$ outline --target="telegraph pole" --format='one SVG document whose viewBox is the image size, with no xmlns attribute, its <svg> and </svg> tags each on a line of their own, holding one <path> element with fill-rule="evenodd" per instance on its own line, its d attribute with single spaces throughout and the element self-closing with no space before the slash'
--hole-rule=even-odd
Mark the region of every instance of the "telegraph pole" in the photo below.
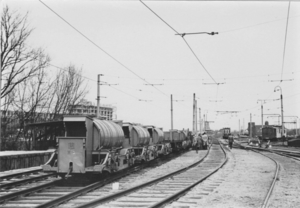
<svg viewBox="0 0 300 208">
<path fill-rule="evenodd" d="M 205 114 L 202 116 L 204 116 L 203 121 L 204 119 L 204 130 L 203 130 L 205 133 L 206 129 L 206 123 Z"/>
<path fill-rule="evenodd" d="M 199 117 L 200 129 L 199 128 L 200 134 L 202 130 L 201 127 L 201 108 L 199 108 Z"/>
<path fill-rule="evenodd" d="M 197 100 L 195 100 L 195 129 L 197 133 Z"/>
<path fill-rule="evenodd" d="M 196 122 L 195 124 L 196 120 L 195 118 L 196 116 L 195 112 L 196 106 L 195 99 L 196 101 L 195 96 L 195 92 L 193 95 L 193 132 L 196 132 Z"/>
<path fill-rule="evenodd" d="M 170 139 L 172 142 L 172 138 L 173 130 L 172 132 L 173 128 L 173 102 L 172 93 L 171 96 L 171 128 L 170 135 Z"/>
<path fill-rule="evenodd" d="M 282 88 L 280 86 L 276 86 L 274 89 L 274 92 L 278 91 L 275 89 L 277 88 L 281 89 L 280 90 L 281 95 L 280 93 L 281 105 L 281 116 L 282 120 L 281 118 L 282 122 L 282 126 L 281 137 L 283 137 L 284 133 L 284 122 L 283 107 L 283 103 Z"/>
<path fill-rule="evenodd" d="M 173 102 L 172 93 L 171 96 L 171 130 L 173 130 Z"/>
<path fill-rule="evenodd" d="M 98 74 L 97 89 L 97 118 L 100 118 L 100 77 L 104 75 L 102 74 Z"/>
</svg>

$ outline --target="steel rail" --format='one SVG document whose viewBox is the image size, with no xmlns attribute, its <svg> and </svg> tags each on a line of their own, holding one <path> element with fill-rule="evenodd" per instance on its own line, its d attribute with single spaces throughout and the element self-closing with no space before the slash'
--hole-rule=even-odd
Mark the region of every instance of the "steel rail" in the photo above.
<svg viewBox="0 0 300 208">
<path fill-rule="evenodd" d="M 279 170 L 279 165 L 277 161 L 270 157 L 258 151 L 251 149 L 251 151 L 253 151 L 262 155 L 269 158 L 270 159 L 276 164 L 276 169 L 273 179 L 271 186 L 269 189 L 269 190 L 266 196 L 265 197 L 264 201 L 261 207 L 263 208 L 267 208 L 268 206 L 269 200 L 273 191 L 273 190 L 275 186 L 276 181 L 277 181 Z"/>
<path fill-rule="evenodd" d="M 247 149 L 260 154 L 272 160 L 276 165 L 276 170 L 274 174 L 273 180 L 268 192 L 265 197 L 264 201 L 261 207 L 262 208 L 267 208 L 268 206 L 269 200 L 274 189 L 278 176 L 279 170 L 279 166 L 278 162 L 274 159 L 264 154 L 259 151 L 252 149 L 254 148 L 249 147 L 245 147 L 238 143 L 235 143 L 242 147 L 244 148 L 242 149 Z M 268 152 L 278 154 L 278 153 L 270 151 L 271 150 L 263 149 L 259 148 L 258 150 L 262 150 Z"/>
<path fill-rule="evenodd" d="M 295 154 L 295 151 L 290 152 L 285 150 L 284 151 L 272 149 L 267 149 L 251 147 L 246 147 L 236 142 L 234 142 L 238 145 L 243 149 L 251 149 L 249 150 L 255 149 L 260 151 L 264 151 L 269 152 L 280 155 L 286 157 L 292 158 L 292 159 L 300 161 L 300 159 L 297 158 L 300 157 L 300 153 L 296 152 Z"/>
<path fill-rule="evenodd" d="M 36 206 L 36 208 L 45 208 L 54 207 L 60 204 L 70 200 L 76 197 L 106 185 L 129 174 L 140 170 L 143 169 L 144 166 L 138 166 L 133 169 L 134 170 L 130 169 L 126 171 L 123 171 L 117 174 L 112 177 L 105 179 L 102 181 L 96 182 L 87 186 L 77 190 L 73 192 L 57 198 L 55 199 L 40 205 Z"/>
<path fill-rule="evenodd" d="M 298 150 L 297 152 L 293 151 L 285 151 L 287 150 L 284 151 L 276 149 L 271 149 L 271 151 L 278 152 L 285 154 L 288 154 L 292 156 L 299 157 L 300 157 L 300 153 Z"/>
<path fill-rule="evenodd" d="M 292 158 L 292 159 L 300 161 L 300 159 L 298 158 L 297 157 L 299 157 L 300 157 L 300 155 L 297 155 L 295 158 L 295 155 L 294 154 L 282 153 L 270 151 L 268 152 L 272 152 L 272 153 L 280 155 L 285 157 Z"/>
<path fill-rule="evenodd" d="M 197 181 L 193 184 L 179 191 L 172 195 L 167 198 L 163 199 L 162 201 L 158 202 L 151 206 L 149 207 L 152 208 L 157 208 L 162 206 L 173 201 L 179 197 L 183 195 L 191 189 L 200 183 L 208 178 L 215 173 L 220 169 L 227 163 L 228 159 L 227 154 L 223 147 L 222 146 L 219 141 L 218 141 L 221 148 L 225 156 L 225 161 L 218 167 L 213 171 L 207 175 L 203 177 Z"/>
<path fill-rule="evenodd" d="M 55 184 L 62 180 L 63 179 L 57 179 L 55 180 L 50 182 L 44 183 L 44 184 L 33 187 L 23 190 L 18 191 L 4 195 L 3 194 L 0 198 L 0 203 L 2 203 L 8 200 L 10 200 L 17 197 L 24 195 L 30 194 L 30 193 L 39 191 L 52 186 L 57 185 Z"/>
<path fill-rule="evenodd" d="M 205 156 L 196 162 L 186 167 L 180 169 L 174 172 L 170 173 L 158 178 L 152 180 L 142 184 L 137 185 L 128 189 L 112 194 L 105 196 L 87 203 L 77 206 L 75 207 L 78 208 L 85 208 L 94 206 L 99 205 L 112 200 L 113 199 L 120 197 L 145 187 L 158 182 L 166 179 L 174 175 L 178 174 L 187 170 L 197 165 L 203 161 L 208 155 L 210 151 L 210 147 Z"/>
<path fill-rule="evenodd" d="M 300 154 L 300 151 L 291 150 L 285 149 L 272 148 L 273 151 L 283 152 L 296 154 Z"/>
<path fill-rule="evenodd" d="M 155 162 L 153 161 L 149 162 L 151 163 L 146 163 L 142 165 L 137 166 L 132 169 L 127 169 L 124 171 L 119 172 L 108 178 L 102 181 L 96 182 L 87 186 L 77 190 L 73 192 L 57 198 L 55 199 L 40 205 L 36 206 L 36 208 L 43 208 L 56 207 L 56 206 L 72 199 L 76 197 L 86 193 L 94 190 L 101 187 L 113 182 L 114 181 L 126 176 L 127 175 L 141 170 L 148 166 L 151 166 L 152 162 Z"/>
<path fill-rule="evenodd" d="M 1 183 L 1 188 L 6 188 L 11 186 L 15 186 L 28 183 L 35 181 L 36 181 L 46 178 L 53 176 L 56 176 L 56 173 L 51 173 L 49 174 L 37 176 L 31 177 L 33 178 L 20 179 L 19 181 L 15 181 L 2 184 Z"/>
<path fill-rule="evenodd" d="M 21 172 L 14 173 L 1 176 L 0 177 L 1 180 L 7 179 L 19 176 L 33 173 L 38 172 L 39 172 L 43 169 L 41 168 L 33 170 L 29 170 Z"/>
</svg>

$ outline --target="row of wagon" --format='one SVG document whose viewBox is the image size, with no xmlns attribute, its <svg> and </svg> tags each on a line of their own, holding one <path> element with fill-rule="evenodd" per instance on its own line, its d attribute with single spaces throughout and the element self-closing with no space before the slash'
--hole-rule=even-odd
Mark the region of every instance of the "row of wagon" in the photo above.
<svg viewBox="0 0 300 208">
<path fill-rule="evenodd" d="M 191 132 L 183 130 L 182 131 L 172 130 L 165 132 L 160 128 L 151 125 L 145 126 L 128 122 L 100 120 L 96 118 L 92 118 L 87 116 L 64 116 L 62 121 L 64 126 L 64 135 L 56 138 L 58 146 L 55 152 L 47 163 L 41 167 L 46 171 L 54 171 L 64 177 L 70 174 L 87 174 L 91 173 L 108 174 L 122 170 L 138 163 L 142 163 L 150 161 L 160 156 L 167 155 L 174 151 L 179 151 L 187 149 L 191 146 L 192 141 Z"/>
</svg>

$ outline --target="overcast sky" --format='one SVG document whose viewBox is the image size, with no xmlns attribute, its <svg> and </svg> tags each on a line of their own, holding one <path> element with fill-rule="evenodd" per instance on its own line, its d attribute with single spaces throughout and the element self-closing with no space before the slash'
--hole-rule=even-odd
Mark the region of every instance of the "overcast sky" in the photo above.
<svg viewBox="0 0 300 208">
<path fill-rule="evenodd" d="M 51 56 L 51 64 L 62 67 L 67 66 L 71 63 L 83 69 L 83 75 L 88 78 L 89 93 L 86 98 L 96 104 L 97 88 L 97 74 L 103 74 L 101 81 L 119 85 L 109 86 L 101 85 L 101 96 L 107 97 L 100 100 L 102 104 L 111 104 L 117 107 L 117 119 L 161 127 L 167 130 L 171 128 L 170 103 L 170 95 L 173 94 L 174 104 L 174 129 L 192 128 L 192 107 L 193 93 L 196 93 L 197 100 L 202 116 L 206 113 L 212 129 L 219 129 L 224 127 L 239 128 L 239 119 L 241 126 L 250 121 L 250 112 L 253 116 L 252 121 L 261 125 L 260 99 L 280 99 L 280 91 L 274 92 L 274 88 L 279 84 L 282 89 L 283 96 L 284 116 L 300 116 L 300 72 L 300 2 L 291 2 L 290 7 L 287 32 L 288 1 L 245 2 L 237 1 L 208 2 L 204 1 L 191 2 L 183 1 L 144 1 L 148 6 L 174 29 L 180 33 L 205 32 L 218 32 L 218 35 L 211 36 L 206 34 L 186 35 L 183 39 L 139 1 L 76 1 L 72 0 L 59 1 L 47 0 L 43 1 L 52 11 L 39 1 L 30 0 L 11 0 L 2 2 L 2 6 L 7 4 L 12 10 L 24 14 L 29 11 L 28 23 L 35 29 L 28 42 L 29 47 L 42 47 Z M 264 114 L 280 114 L 280 100 L 264 103 Z M 94 43 L 94 45 L 57 16 L 54 11 Z M 272 124 L 278 124 L 278 118 L 263 116 Z M 49 73 L 56 73 L 58 69 L 49 66 Z M 238 111 L 238 113 L 221 113 L 216 111 Z M 295 121 L 293 117 L 286 117 L 285 121 Z M 188 46 L 190 46 L 202 64 L 198 61 Z M 293 81 L 272 82 L 280 79 Z M 286 48 L 283 59 L 284 44 Z M 219 85 L 211 83 L 225 83 Z"/>
</svg>

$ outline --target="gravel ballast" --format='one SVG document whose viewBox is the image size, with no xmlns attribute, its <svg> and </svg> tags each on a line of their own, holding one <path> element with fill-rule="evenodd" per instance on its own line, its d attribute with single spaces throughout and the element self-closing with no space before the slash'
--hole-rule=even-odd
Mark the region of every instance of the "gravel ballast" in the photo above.
<svg viewBox="0 0 300 208">
<path fill-rule="evenodd" d="M 237 149 L 232 149 L 228 154 L 229 159 L 226 165 L 215 174 L 205 181 L 194 188 L 184 196 L 166 207 L 170 207 L 213 207 L 240 208 L 247 207 L 252 208 L 261 207 L 266 196 L 273 179 L 276 166 L 273 161 L 260 154 L 249 151 Z"/>
</svg>

